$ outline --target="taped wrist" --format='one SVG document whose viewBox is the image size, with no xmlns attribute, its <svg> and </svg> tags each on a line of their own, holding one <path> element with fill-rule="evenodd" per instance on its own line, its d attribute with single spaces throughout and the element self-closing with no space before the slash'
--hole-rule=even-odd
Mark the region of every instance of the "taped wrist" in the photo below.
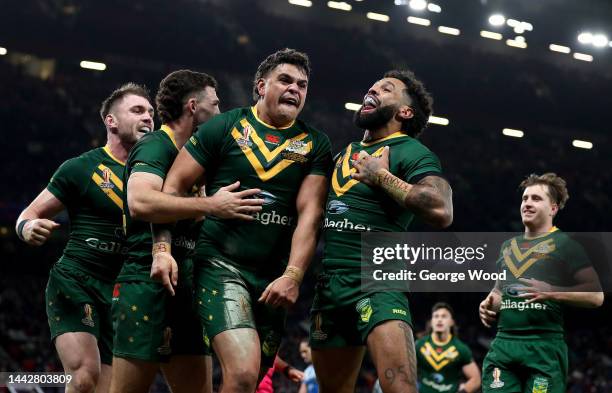
<svg viewBox="0 0 612 393">
<path fill-rule="evenodd" d="M 159 253 L 166 252 L 171 253 L 171 244 L 168 242 L 157 242 L 153 244 L 152 251 L 152 255 L 154 256 Z"/>
<path fill-rule="evenodd" d="M 289 278 L 293 280 L 299 285 L 303 280 L 304 275 L 304 271 L 301 269 L 295 266 L 287 266 L 285 271 L 284 272 L 281 277 L 285 277 Z"/>
</svg>

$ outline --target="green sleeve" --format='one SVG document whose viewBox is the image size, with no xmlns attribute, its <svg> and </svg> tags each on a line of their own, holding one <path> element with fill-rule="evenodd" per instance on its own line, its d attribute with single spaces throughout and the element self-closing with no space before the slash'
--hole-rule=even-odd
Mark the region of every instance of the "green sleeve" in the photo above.
<svg viewBox="0 0 612 393">
<path fill-rule="evenodd" d="M 176 156 L 176 149 L 168 143 L 164 143 L 160 136 L 151 134 L 149 138 L 144 138 L 136 144 L 130 153 L 128 160 L 128 166 L 131 170 L 128 176 L 137 172 L 142 172 L 151 173 L 165 179 L 166 175 L 170 168 Z"/>
<path fill-rule="evenodd" d="M 315 142 L 316 144 L 310 169 L 309 174 L 320 175 L 330 177 L 333 169 L 333 163 L 331 143 L 328 136 L 323 133 L 318 133 L 318 137 Z"/>
<path fill-rule="evenodd" d="M 570 274 L 572 276 L 580 270 L 584 268 L 592 266 L 592 265 L 584 249 L 581 244 L 574 240 L 569 237 L 565 243 L 564 241 L 562 255 L 567 267 L 567 270 Z"/>
<path fill-rule="evenodd" d="M 207 122 L 199 126 L 195 133 L 188 141 L 184 147 L 191 156 L 204 168 L 215 166 L 218 162 L 223 149 L 224 141 L 228 133 L 228 118 L 229 114 L 221 114 L 214 117 Z"/>
<path fill-rule="evenodd" d="M 399 167 L 399 176 L 408 183 L 412 183 L 415 177 L 426 173 L 436 173 L 441 174 L 442 172 L 440 161 L 436 155 L 425 147 L 419 144 L 409 149 L 404 153 Z"/>
<path fill-rule="evenodd" d="M 469 364 L 473 361 L 473 355 L 471 350 L 468 346 L 463 343 L 462 342 L 459 348 L 460 348 L 460 355 L 459 364 L 462 366 Z"/>
<path fill-rule="evenodd" d="M 78 200 L 83 190 L 83 186 L 87 184 L 89 179 L 85 178 L 83 164 L 78 157 L 65 161 L 55 172 L 47 186 L 47 190 L 53 194 L 57 198 L 65 205 L 68 206 L 74 201 Z"/>
</svg>

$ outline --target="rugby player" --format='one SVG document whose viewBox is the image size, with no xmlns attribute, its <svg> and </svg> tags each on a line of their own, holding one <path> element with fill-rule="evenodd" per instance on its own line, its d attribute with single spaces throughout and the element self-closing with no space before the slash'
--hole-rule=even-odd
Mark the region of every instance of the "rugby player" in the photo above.
<svg viewBox="0 0 612 393">
<path fill-rule="evenodd" d="M 52 338 L 65 371 L 73 376 L 66 388 L 66 392 L 108 392 L 111 376 L 112 346 L 111 298 L 114 281 L 121 267 L 125 251 L 122 216 L 124 186 L 122 176 L 128 153 L 140 137 L 153 129 L 153 108 L 146 88 L 133 83 L 127 83 L 111 93 L 102 103 L 100 114 L 106 129 L 107 141 L 104 147 L 94 149 L 64 162 L 57 170 L 47 186 L 21 214 L 17 221 L 17 235 L 30 245 L 43 245 L 59 224 L 51 219 L 61 212 L 67 210 L 71 226 L 68 242 L 61 258 L 52 266 L 45 294 L 47 315 Z"/>
<path fill-rule="evenodd" d="M 255 106 L 235 109 L 217 116 L 199 128 L 178 155 L 164 182 L 163 192 L 181 195 L 198 179 L 205 174 L 207 191 L 213 192 L 232 184 L 261 189 L 259 197 L 253 201 L 263 205 L 263 209 L 253 214 L 253 221 L 248 222 L 210 217 L 204 221 L 194 255 L 194 268 L 200 319 L 220 361 L 223 375 L 222 392 L 254 392 L 260 372 L 270 368 L 278 349 L 284 328 L 285 308 L 295 303 L 304 273 L 314 255 L 331 165 L 331 147 L 328 137 L 297 118 L 305 103 L 308 88 L 310 65 L 307 55 L 291 49 L 283 49 L 269 56 L 260 64 L 255 75 L 253 90 Z"/>
<path fill-rule="evenodd" d="M 156 98 L 158 114 L 163 124 L 160 129 L 146 135 L 132 150 L 128 158 L 125 171 L 127 190 L 124 200 L 128 254 L 118 277 L 113 296 L 114 352 L 111 392 L 148 392 L 160 365 L 167 382 L 173 392 L 212 392 L 212 361 L 204 341 L 204 337 L 193 303 L 192 262 L 186 258 L 187 253 L 194 248 L 201 221 L 181 220 L 174 229 L 175 240 L 172 246 L 162 250 L 154 250 L 150 222 L 164 217 L 165 202 L 162 187 L 166 174 L 179 151 L 197 127 L 219 113 L 219 100 L 216 93 L 217 84 L 214 78 L 206 74 L 185 70 L 180 70 L 171 73 L 161 81 Z M 174 285 L 159 283 L 163 278 L 151 273 L 153 258 L 160 259 L 171 252 L 181 268 L 175 269 Z"/>
<path fill-rule="evenodd" d="M 350 144 L 337 157 L 330 190 L 325 218 L 325 244 L 323 260 L 323 272 L 318 281 L 313 303 L 310 336 L 314 365 L 321 393 L 353 393 L 366 345 L 381 378 L 381 387 L 384 392 L 416 392 L 416 362 L 410 311 L 406 293 L 361 291 L 361 233 L 369 231 L 397 232 L 406 231 L 415 216 L 437 228 L 447 227 L 452 221 L 452 195 L 450 186 L 442 176 L 439 159 L 416 139 L 426 126 L 431 111 L 432 101 L 430 95 L 410 71 L 389 71 L 368 90 L 361 107 L 355 114 L 355 125 L 366 130 L 362 140 Z"/>
<path fill-rule="evenodd" d="M 479 307 L 479 315 L 483 324 L 489 327 L 498 319 L 497 334 L 483 363 L 482 392 L 514 393 L 527 391 L 555 393 L 565 392 L 568 366 L 568 350 L 564 339 L 563 310 L 564 305 L 592 308 L 601 306 L 604 298 L 597 275 L 581 246 L 553 225 L 554 218 L 565 205 L 569 197 L 565 180 L 553 173 L 546 173 L 540 176 L 532 174 L 519 185 L 523 191 L 520 212 L 525 229 L 524 234 L 508 240 L 501 246 L 498 270 L 507 272 L 507 281 L 499 281 Z"/>
<path fill-rule="evenodd" d="M 435 304 L 432 309 L 431 322 L 431 333 L 416 342 L 417 372 L 420 393 L 475 393 L 480 387 L 481 376 L 479 368 L 473 359 L 471 349 L 454 335 L 455 325 L 453 310 L 449 304 L 440 302 Z M 463 377 L 467 381 L 460 383 Z"/>
</svg>

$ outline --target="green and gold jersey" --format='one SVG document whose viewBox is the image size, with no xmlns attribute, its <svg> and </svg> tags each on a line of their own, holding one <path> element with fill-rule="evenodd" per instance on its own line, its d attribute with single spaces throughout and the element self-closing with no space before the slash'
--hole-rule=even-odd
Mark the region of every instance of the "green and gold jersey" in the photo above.
<svg viewBox="0 0 612 393">
<path fill-rule="evenodd" d="M 64 162 L 57 170 L 47 186 L 47 190 L 60 200 L 66 208 L 70 219 L 70 232 L 68 242 L 58 263 L 77 268 L 99 279 L 111 281 L 115 279 L 119 271 L 125 253 L 124 238 L 122 227 L 122 214 L 124 185 L 122 179 L 124 163 L 113 157 L 109 149 L 105 147 L 94 149 Z"/>
<path fill-rule="evenodd" d="M 265 200 L 262 211 L 256 214 L 254 221 L 224 220 L 213 217 L 207 218 L 203 224 L 195 253 L 196 257 L 204 259 L 216 258 L 245 267 L 269 266 L 273 275 L 288 258 L 292 235 L 297 221 L 296 198 L 302 182 L 307 175 L 329 176 L 332 164 L 330 141 L 325 134 L 298 120 L 287 127 L 280 129 L 268 125 L 258 118 L 255 107 L 235 109 L 219 115 L 199 127 L 193 137 L 186 143 L 185 148 L 206 171 L 207 189 L 210 196 L 221 188 L 239 180 L 242 188 L 258 188 L 262 190 L 261 197 Z"/>
<path fill-rule="evenodd" d="M 576 272 L 591 265 L 583 248 L 563 232 L 554 227 L 549 233 L 533 238 L 526 238 L 523 234 L 504 242 L 500 251 L 500 257 L 497 263 L 499 271 L 506 271 L 506 281 L 500 282 L 502 294 L 502 300 L 498 325 L 498 337 L 528 337 L 539 338 L 544 336 L 549 337 L 562 337 L 564 332 L 563 322 L 563 307 L 561 303 L 554 301 L 546 301 L 527 304 L 525 299 L 517 297 L 520 293 L 520 287 L 527 285 L 518 278 L 530 278 L 545 282 L 554 286 L 568 286 L 575 285 L 573 279 Z"/>
<path fill-rule="evenodd" d="M 147 134 L 141 138 L 129 154 L 125 169 L 126 184 L 129 176 L 137 172 L 144 172 L 156 175 L 164 180 L 179 151 L 176 144 L 173 131 L 165 124 L 160 129 Z M 150 273 L 152 261 L 152 238 L 151 223 L 131 218 L 126 191 L 124 198 L 125 229 L 127 238 L 126 243 L 128 250 L 127 256 L 117 281 L 150 281 Z M 191 266 L 185 266 L 187 254 L 194 249 L 201 222 L 192 220 L 183 220 L 178 222 L 172 232 L 172 254 L 179 266 L 179 272 L 189 273 Z"/>
<path fill-rule="evenodd" d="M 417 140 L 401 132 L 397 132 L 384 138 L 370 142 L 353 142 L 338 155 L 332 177 L 327 203 L 324 225 L 324 234 L 325 244 L 323 265 L 328 270 L 359 267 L 361 263 L 361 233 L 370 231 L 393 232 L 402 232 L 407 230 L 414 217 L 413 213 L 394 202 L 382 189 L 371 187 L 350 177 L 356 171 L 351 163 L 358 158 L 359 152 L 363 150 L 373 156 L 380 156 L 385 146 L 389 146 L 389 169 L 392 174 L 409 183 L 414 183 L 427 175 L 441 175 L 441 168 L 438 157 Z"/>
<path fill-rule="evenodd" d="M 420 393 L 453 393 L 457 392 L 463 373 L 462 369 L 466 365 L 472 362 L 472 353 L 468 346 L 451 334 L 445 342 L 438 342 L 431 334 L 418 340 L 415 344 L 417 359 L 417 371 Z"/>
</svg>

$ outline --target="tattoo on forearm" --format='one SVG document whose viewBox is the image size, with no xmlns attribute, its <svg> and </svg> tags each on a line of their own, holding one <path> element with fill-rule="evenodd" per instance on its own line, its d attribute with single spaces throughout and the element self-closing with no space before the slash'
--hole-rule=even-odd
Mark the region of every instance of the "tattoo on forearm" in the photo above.
<svg viewBox="0 0 612 393">
<path fill-rule="evenodd" d="M 391 198 L 393 198 L 399 205 L 404 205 L 410 189 L 410 185 L 400 179 L 388 171 L 385 170 L 378 173 L 378 182 L 381 188 L 387 192 Z"/>
</svg>

